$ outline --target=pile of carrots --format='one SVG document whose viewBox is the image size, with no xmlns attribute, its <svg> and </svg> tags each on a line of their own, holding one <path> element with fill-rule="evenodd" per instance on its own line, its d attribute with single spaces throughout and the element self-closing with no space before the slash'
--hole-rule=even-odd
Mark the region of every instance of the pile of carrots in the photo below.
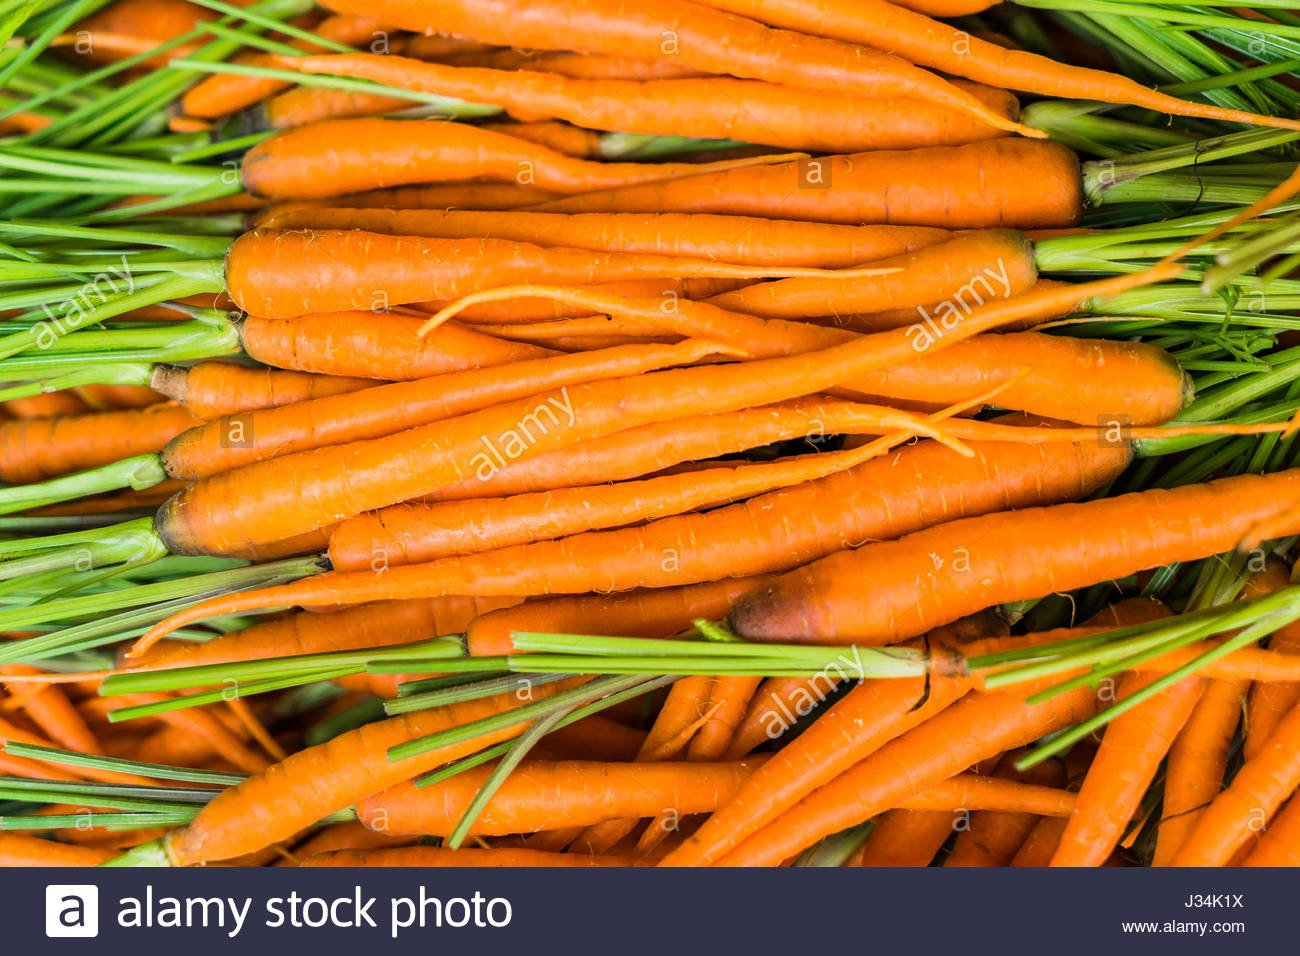
<svg viewBox="0 0 1300 956">
<path fill-rule="evenodd" d="M 604 866 L 1267 866 L 1300 864 L 1300 587 L 1290 583 L 1300 519 L 1299 405 L 1285 307 L 1234 307 L 1266 277 L 1289 289 L 1298 174 L 1280 161 L 1300 119 L 1245 111 L 1227 94 L 1184 100 L 1113 72 L 1052 60 L 992 30 L 1000 11 L 964 0 L 321 0 L 288 0 L 243 19 L 178 0 L 114 0 L 97 8 L 46 0 L 0 62 L 0 169 L 25 179 L 0 251 L 0 865 Z M 1232 168 L 1241 194 L 1208 208 L 1089 211 L 1103 170 L 1022 116 L 1020 96 L 1077 101 L 1170 128 L 1183 140 L 1129 160 L 1132 179 L 1260 150 L 1268 160 Z M 1166 327 L 1143 313 L 1141 295 L 1165 309 Z"/>
</svg>

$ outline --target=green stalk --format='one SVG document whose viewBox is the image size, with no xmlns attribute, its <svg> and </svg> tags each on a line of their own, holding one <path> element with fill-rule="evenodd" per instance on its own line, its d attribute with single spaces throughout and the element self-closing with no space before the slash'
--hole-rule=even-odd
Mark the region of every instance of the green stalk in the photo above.
<svg viewBox="0 0 1300 956">
<path fill-rule="evenodd" d="M 4 751 L 12 755 L 55 764 L 125 773 L 165 780 L 205 784 L 224 787 L 237 785 L 246 778 L 246 774 L 214 771 L 140 762 L 116 757 L 108 757 L 9 741 L 3 744 Z"/>
<path fill-rule="evenodd" d="M 149 812 L 103 812 L 56 815 L 12 816 L 0 817 L 0 830 L 14 831 L 68 829 L 82 827 L 99 828 L 119 831 L 149 829 L 184 825 L 193 819 L 197 811 L 187 809 Z"/>
<path fill-rule="evenodd" d="M 430 709 L 522 690 L 526 691 L 533 686 L 557 682 L 577 675 L 570 673 L 536 674 L 529 673 L 512 673 L 506 676 L 493 678 L 443 689 L 410 694 L 383 702 L 383 712 L 389 716 L 395 716 L 420 710 Z"/>
<path fill-rule="evenodd" d="M 120 489 L 144 490 L 164 482 L 168 476 L 160 453 L 149 453 L 131 457 L 97 468 L 31 484 L 0 488 L 0 514 L 6 514 L 55 504 Z M 150 527 L 151 536 L 160 557 L 165 550 Z M 6 577 L 0 567 L 0 579 Z"/>
<path fill-rule="evenodd" d="M 239 699 L 307 684 L 338 679 L 359 672 L 357 667 L 338 667 L 331 669 L 305 670 L 281 677 L 228 685 L 207 691 L 177 696 L 161 702 L 124 707 L 109 711 L 107 715 L 110 722 L 115 723 L 136 719 L 152 717 L 192 707 Z"/>
</svg>

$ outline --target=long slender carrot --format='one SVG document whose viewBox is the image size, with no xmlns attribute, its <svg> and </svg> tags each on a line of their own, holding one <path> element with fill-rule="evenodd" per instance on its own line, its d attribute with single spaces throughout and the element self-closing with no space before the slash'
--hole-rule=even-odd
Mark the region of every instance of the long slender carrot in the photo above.
<svg viewBox="0 0 1300 956">
<path fill-rule="evenodd" d="M 184 0 L 117 0 L 76 23 L 70 35 L 75 45 L 74 54 L 97 64 L 113 63 L 152 49 L 162 42 L 177 38 L 216 18 L 217 14 Z M 155 69 L 164 67 L 170 58 L 185 55 L 194 50 L 197 44 L 190 42 L 148 59 L 142 65 Z M 135 47 L 125 47 L 114 42 L 114 37 L 134 41 Z"/>
<path fill-rule="evenodd" d="M 905 329 L 892 330 L 912 341 L 912 360 L 839 383 L 854 393 L 925 402 L 956 402 L 1000 384 L 1007 385 L 997 398 L 1001 404 L 1050 417 L 1093 424 L 1121 417 L 1138 425 L 1161 424 L 1177 414 L 1190 391 L 1180 367 L 1166 353 L 1149 345 L 1068 338 L 1027 332 L 974 337 L 952 344 L 950 329 L 961 329 L 968 315 L 1002 304 L 1023 306 L 1032 300 L 1060 302 L 1082 295 L 1081 286 L 1040 289 L 1009 299 L 959 292 L 961 307 L 951 302 L 939 314 L 920 313 Z M 630 317 L 677 333 L 733 345 L 761 358 L 852 342 L 859 336 L 851 331 L 779 319 L 766 319 L 720 308 L 714 303 L 672 299 L 629 299 L 592 290 L 531 286 L 501 288 L 472 295 L 432 316 L 427 325 L 437 326 L 465 305 L 518 295 L 547 297 L 621 317 Z M 1024 240 L 1013 233 L 997 233 L 1011 257 Z M 1061 375 L 1069 375 L 1070 387 L 1062 387 Z"/>
<path fill-rule="evenodd" d="M 1012 138 L 991 140 L 962 146 L 873 151 L 707 173 L 547 201 L 532 208 L 552 212 L 665 212 L 746 215 L 846 224 L 893 224 L 957 229 L 1066 227 L 1078 224 L 1082 211 L 1082 183 L 1075 153 L 1059 144 Z"/>
<path fill-rule="evenodd" d="M 1295 790 L 1300 783 L 1300 707 L 1295 707 L 1278 725 L 1264 748 L 1252 759 L 1245 762 L 1227 788 L 1203 811 L 1191 833 L 1169 863 L 1173 866 L 1203 866 L 1226 865 Z"/>
<path fill-rule="evenodd" d="M 442 847 L 417 846 L 410 847 L 370 850 L 344 850 L 318 854 L 303 861 L 302 867 L 457 867 L 619 867 L 647 865 L 647 861 L 632 857 L 601 856 L 582 854 L 570 854 L 510 847 L 454 850 Z"/>
<path fill-rule="evenodd" d="M 15 833 L 0 833 L 0 866 L 9 867 L 95 867 L 116 855 L 112 849 L 83 846 L 74 846 L 46 839 Z"/>
<path fill-rule="evenodd" d="M 4 402 L 1 406 L 9 417 L 25 420 L 84 414 L 91 410 L 88 404 L 74 391 L 64 390 Z"/>
<path fill-rule="evenodd" d="M 357 390 L 375 385 L 373 380 L 250 367 L 223 362 L 203 362 L 186 368 L 165 365 L 156 367 L 151 375 L 151 387 L 186 407 L 194 417 L 205 420 L 257 409 L 278 407 Z"/>
<path fill-rule="evenodd" d="M 402 781 L 517 734 L 519 726 L 486 734 L 460 745 L 440 748 L 410 760 L 389 761 L 386 750 L 398 743 L 506 711 L 519 702 L 512 692 L 501 695 L 396 717 L 341 734 L 326 743 L 293 753 L 289 758 L 227 790 L 206 805 L 190 824 L 173 832 L 165 842 L 166 858 L 172 865 L 187 866 L 237 857 L 288 837 L 321 818 Z M 541 700 L 566 686 L 565 681 L 533 688 L 533 697 Z"/>
<path fill-rule="evenodd" d="M 567 195 L 691 175 L 777 162 L 786 157 L 762 157 L 721 161 L 709 164 L 596 162 L 570 157 L 535 143 L 469 125 L 438 120 L 394 120 L 361 118 L 329 120 L 279 132 L 246 152 L 241 168 L 245 189 L 256 196 L 282 200 L 318 199 L 373 189 L 480 178 L 532 186 Z"/>
<path fill-rule="evenodd" d="M 622 527 L 729 503 L 820 478 L 881 455 L 924 430 L 922 426 L 856 449 L 761 463 L 693 471 L 604 486 L 581 486 L 495 498 L 459 500 L 423 505 L 399 505 L 343 523 L 331 534 L 330 553 L 338 558 L 336 569 L 356 569 L 358 555 L 398 552 L 401 563 L 424 562 L 460 554 L 470 554 L 608 528 Z"/>
<path fill-rule="evenodd" d="M 673 79 L 708 75 L 702 71 L 667 59 L 645 60 L 630 57 L 571 52 L 510 49 L 487 47 L 477 52 L 467 52 L 445 58 L 444 62 L 455 65 L 497 70 L 528 70 L 581 79 L 604 79 L 637 80 Z"/>
<path fill-rule="evenodd" d="M 820 674 L 809 677 L 773 677 L 764 681 L 736 729 L 728 749 L 724 754 L 725 759 L 737 759 L 748 754 L 764 742 L 777 739 L 794 724 L 796 719 L 808 714 L 829 695 L 841 681 L 833 674 Z"/>
<path fill-rule="evenodd" d="M 1183 680 L 1109 721 L 1101 744 L 1080 789 L 1078 802 L 1051 860 L 1051 866 L 1100 866 L 1115 850 L 1166 754 L 1201 698 L 1206 682 L 1197 676 Z M 1151 684 L 1157 677 L 1148 673 L 1128 675 L 1119 684 L 1118 697 L 1122 700 Z"/>
<path fill-rule="evenodd" d="M 381 4 L 377 14 L 417 33 L 432 25 L 457 35 L 516 48 L 567 50 L 579 36 L 583 51 L 681 63 L 709 72 L 873 98 L 900 97 L 925 100 L 965 111 L 996 127 L 1037 135 L 993 113 L 965 93 L 898 57 L 875 50 L 766 27 L 752 20 L 728 15 L 685 0 L 666 0 L 650 9 L 620 0 L 588 0 L 579 10 L 563 0 L 543 0 L 527 5 L 515 0 L 500 0 L 488 4 L 459 0 L 446 0 L 429 9 L 402 4 Z M 330 10 L 359 12 L 360 0 L 330 0 Z"/>
<path fill-rule="evenodd" d="M 648 817 L 669 808 L 683 815 L 712 811 L 728 798 L 761 760 L 724 763 L 674 762 L 620 764 L 577 761 L 550 762 L 533 760 L 516 767 L 489 800 L 468 833 L 482 835 L 525 833 L 577 825 L 588 825 L 616 817 Z M 466 771 L 431 787 L 419 789 L 409 782 L 366 798 L 356 807 L 360 820 L 370 828 L 389 834 L 449 835 L 494 768 L 489 766 Z"/>
<path fill-rule="evenodd" d="M 899 799 L 899 806 L 919 810 L 941 810 L 954 813 L 966 810 L 1037 815 L 1069 816 L 1075 807 L 1076 797 L 1062 788 L 984 775 L 981 764 L 972 772 L 961 773 Z"/>
<path fill-rule="evenodd" d="M 640 590 L 610 595 L 579 595 L 527 601 L 515 606 L 488 612 L 477 617 L 466 627 L 465 640 L 471 657 L 520 654 L 512 639 L 513 632 L 522 631 L 561 633 L 580 633 L 595 630 L 614 636 L 641 637 L 671 636 L 685 629 L 697 618 L 711 619 L 724 614 L 733 599 L 762 579 L 756 578 L 729 578 L 682 587 Z"/>
<path fill-rule="evenodd" d="M 376 93 L 311 86 L 301 86 L 285 90 L 242 116 L 250 127 L 276 130 L 290 129 L 311 123 L 329 120 L 382 116 L 410 108 L 414 104 L 408 99 Z"/>
<path fill-rule="evenodd" d="M 1240 865 L 1250 867 L 1292 867 L 1300 865 L 1300 801 L 1293 796 L 1269 823 L 1258 843 Z"/>
<path fill-rule="evenodd" d="M 935 301 L 911 308 L 885 310 L 873 313 L 836 315 L 808 318 L 819 324 L 869 333 L 913 325 L 923 314 L 933 317 L 947 312 L 955 303 Z M 1076 309 L 1068 308 L 1049 308 L 1003 327 L 1002 331 L 1028 331 L 1066 317 Z M 1042 291 L 1054 288 L 1063 288 L 1067 283 L 1041 278 L 1030 287 L 1030 291 Z"/>
<path fill-rule="evenodd" d="M 519 326 L 569 318 L 606 319 L 612 323 L 607 317 L 592 315 L 589 309 L 580 306 L 572 306 L 543 297 L 521 297 L 484 302 L 466 307 L 459 313 L 464 320 L 486 334 L 514 334 Z M 620 296 L 702 299 L 750 284 L 744 280 L 724 279 L 657 278 L 598 284 L 594 289 Z M 450 304 L 445 302 L 412 303 L 411 308 L 429 314 L 439 312 Z M 725 256 L 713 256 L 705 252 L 702 257 L 727 261 Z M 646 328 L 657 333 L 658 329 L 646 324 Z M 417 215 L 429 212 L 416 210 Z M 358 210 L 364 215 L 370 211 Z M 668 250 L 665 254 L 677 254 Z"/>
<path fill-rule="evenodd" d="M 545 146 L 563 154 L 579 158 L 602 159 L 602 137 L 599 132 L 562 122 L 547 120 L 526 122 L 480 123 L 481 127 Z"/>
<path fill-rule="evenodd" d="M 195 483 L 172 499 L 156 519 L 159 533 L 177 553 L 241 548 L 258 540 L 282 540 L 309 528 L 321 527 L 338 518 L 426 493 L 465 477 L 476 465 L 467 459 L 482 449 L 482 438 L 537 420 L 538 406 L 528 399 L 367 442 L 287 456 Z M 581 436 L 593 437 L 644 422 L 691 415 L 704 407 L 723 411 L 815 392 L 830 383 L 882 367 L 914 351 L 905 334 L 893 332 L 862 338 L 830 350 L 736 365 L 651 373 L 633 378 L 577 386 L 567 391 L 568 408 L 582 408 Z M 941 348 L 1019 315 L 1017 309 L 1036 307 L 1030 295 L 979 306 L 965 324 L 935 346 Z M 365 603 L 377 582 L 352 579 L 342 593 L 331 589 L 328 577 L 302 589 L 330 595 L 324 603 Z M 533 442 L 520 457 L 573 443 L 571 432 L 557 416 L 544 434 L 535 426 L 528 432 Z M 1103 294 L 1148 283 L 1181 270 L 1172 267 L 1090 283 L 1091 291 Z M 245 594 L 232 602 L 249 608 L 263 600 L 288 598 L 283 588 Z M 417 568 L 393 568 L 382 580 L 398 588 L 423 576 Z M 296 481 L 262 485 L 255 473 L 269 470 L 272 475 L 293 475 Z M 1099 449 L 1096 458 L 1114 463 L 1127 457 L 1127 449 Z M 199 604 L 186 613 L 194 620 L 216 605 Z M 175 618 L 151 632 L 156 636 L 170 629 L 181 618 Z M 341 468 L 348 475 L 345 483 L 330 476 Z M 407 467 L 413 454 L 421 459 L 419 468 Z"/>
<path fill-rule="evenodd" d="M 1260 520 L 1283 513 L 1300 497 L 1300 470 L 1265 475 L 1245 475 L 1176 489 L 1139 492 L 1083 504 L 1069 504 L 962 520 L 900 539 L 834 555 L 784 576 L 737 602 L 730 619 L 737 632 L 752 639 L 841 643 L 889 643 L 991 605 L 1086 586 L 1170 562 L 1196 559 L 1234 548 L 1245 529 Z M 844 586 L 847 581 L 873 580 L 869 597 Z M 1112 534 L 1115 526 L 1127 529 L 1122 538 Z"/>
<path fill-rule="evenodd" d="M 1002 91 L 970 84 L 953 84 L 1007 123 L 998 129 L 979 117 L 946 106 L 913 99 L 843 96 L 828 99 L 818 91 L 726 76 L 635 81 L 615 79 L 577 79 L 525 69 L 510 71 L 425 63 L 405 57 L 354 54 L 348 55 L 276 58 L 274 65 L 311 74 L 334 74 L 369 79 L 391 86 L 495 105 L 523 120 L 560 119 L 588 128 L 641 134 L 736 140 L 790 149 L 835 153 L 955 145 L 1006 135 L 1006 127 L 1018 118 L 1016 98 Z"/>
<path fill-rule="evenodd" d="M 676 256 L 752 265 L 842 268 L 905 254 L 949 238 L 948 230 L 924 227 L 836 225 L 743 216 L 666 213 L 563 214 L 519 211 L 491 213 L 420 208 L 303 208 L 291 208 L 265 217 L 260 223 L 268 228 L 357 229 L 381 233 L 452 238 L 490 237 L 537 244 L 604 251 Z M 481 314 L 466 308 L 464 318 L 482 318 Z"/>
<path fill-rule="evenodd" d="M 27 483 L 99 466 L 130 456 L 157 450 L 182 431 L 198 423 L 184 407 L 170 403 L 121 411 L 93 412 L 83 415 L 0 422 L 0 480 L 13 484 Z"/>
<path fill-rule="evenodd" d="M 529 184 L 468 182 L 399 187 L 392 189 L 370 190 L 337 198 L 333 204 L 357 208 L 458 209 L 480 211 L 509 210 L 559 198 L 559 194 Z M 272 211 L 283 206 L 310 206 L 314 203 L 280 204 L 270 207 Z"/>
<path fill-rule="evenodd" d="M 915 63 L 950 74 L 1050 97 L 1094 100 L 1138 106 L 1164 113 L 1291 129 L 1300 128 L 1294 121 L 1182 100 L 1154 90 L 1122 75 L 1059 63 L 1042 56 L 993 44 L 953 27 L 886 0 L 831 0 L 701 0 L 705 5 L 785 27 L 852 42 L 862 42 L 893 51 Z"/>
<path fill-rule="evenodd" d="M 235 113 L 288 88 L 291 84 L 285 81 L 266 77 L 235 74 L 220 74 L 202 79 L 181 98 L 180 106 L 183 113 L 192 117 L 214 119 Z M 385 30 L 383 25 L 367 16 L 368 11 L 360 11 L 360 15 L 327 17 L 312 28 L 319 37 L 347 44 L 358 44 L 371 40 L 376 31 Z M 305 40 L 293 39 L 288 42 L 297 49 L 308 50 L 319 47 Z M 257 56 L 243 57 L 243 61 L 256 60 Z"/>
<path fill-rule="evenodd" d="M 103 753 L 94 734 L 63 691 L 59 687 L 47 686 L 25 695 L 20 700 L 20 705 L 34 725 L 58 746 L 90 754 Z M 4 668 L 5 674 L 30 674 L 41 673 L 38 668 L 27 665 L 11 665 Z"/>
<path fill-rule="evenodd" d="M 1274 683 L 1257 683 L 1250 690 L 1246 707 L 1243 755 L 1246 759 L 1251 759 L 1261 751 L 1284 716 L 1300 702 L 1300 683 Z M 1300 624 L 1291 623 L 1280 628 L 1269 638 L 1268 649 L 1274 653 L 1284 655 L 1300 655 Z"/>
<path fill-rule="evenodd" d="M 493 239 L 446 239 L 412 236 L 389 236 L 352 230 L 284 231 L 258 229 L 244 234 L 232 244 L 226 258 L 226 279 L 231 296 L 246 312 L 259 317 L 284 318 L 310 313 L 379 308 L 438 299 L 453 299 L 482 288 L 528 281 L 553 281 L 589 285 L 621 279 L 680 277 L 761 278 L 821 271 L 792 267 L 746 266 L 673 257 L 594 252 Z M 304 263 L 315 263 L 313 283 L 305 284 L 297 280 Z"/>
<path fill-rule="evenodd" d="M 869 818 L 919 790 L 939 782 L 988 757 L 1025 744 L 1093 713 L 1099 704 L 1093 691 L 1085 688 L 1057 695 L 1043 703 L 1031 706 L 1024 703 L 1023 689 L 1010 694 L 972 694 L 888 743 L 716 860 L 716 866 L 773 865 L 825 836 Z"/>
<path fill-rule="evenodd" d="M 91 408 L 98 410 L 118 410 L 148 407 L 163 400 L 163 396 L 149 387 L 134 385 L 89 385 L 76 388 L 77 394 L 84 399 Z"/>
<path fill-rule="evenodd" d="M 854 865 L 869 867 L 927 867 L 953 833 L 955 818 L 951 812 L 896 809 L 887 811 L 873 818 L 873 828 L 861 850 L 854 859 Z"/>
<path fill-rule="evenodd" d="M 507 401 L 590 381 L 627 376 L 678 365 L 690 365 L 717 350 L 709 343 L 691 342 L 673 346 L 626 346 L 575 355 L 535 358 L 387 384 L 325 396 L 250 415 L 226 416 L 180 434 L 162 451 L 167 474 L 193 479 L 279 455 L 387 435 Z M 242 427 L 246 441 L 231 442 L 232 431 Z"/>
</svg>

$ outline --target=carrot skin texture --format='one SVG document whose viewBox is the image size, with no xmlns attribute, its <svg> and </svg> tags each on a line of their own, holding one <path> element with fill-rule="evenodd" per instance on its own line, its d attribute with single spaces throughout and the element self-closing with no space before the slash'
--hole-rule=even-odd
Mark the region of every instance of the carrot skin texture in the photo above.
<svg viewBox="0 0 1300 956">
<path fill-rule="evenodd" d="M 721 866 L 774 865 L 824 837 L 877 814 L 908 795 L 947 778 L 978 761 L 1019 746 L 1090 715 L 1097 707 L 1096 695 L 1090 688 L 1063 693 L 1042 704 L 1027 707 L 1022 689 L 1010 694 L 973 694 L 897 738 L 752 835 L 715 863 Z"/>
<path fill-rule="evenodd" d="M 993 113 L 967 93 L 893 55 L 877 50 L 766 27 L 759 23 L 678 0 L 670 0 L 650 8 L 618 0 L 589 0 L 579 9 L 560 0 L 543 0 L 525 5 L 513 0 L 443 0 L 432 7 L 406 0 L 388 0 L 379 12 L 384 18 L 418 33 L 433 25 L 452 34 L 514 48 L 568 50 L 575 36 L 582 38 L 580 51 L 680 63 L 708 72 L 822 90 L 830 87 L 839 92 L 874 98 L 894 96 L 918 98 L 964 110 L 999 128 L 1025 130 Z M 361 0 L 329 0 L 335 12 L 361 12 Z M 672 50 L 665 50 L 665 36 L 672 36 Z"/>
<path fill-rule="evenodd" d="M 928 867 L 954 831 L 954 813 L 942 811 L 895 809 L 876 816 L 873 829 L 855 860 L 855 865 L 867 867 Z"/>
<path fill-rule="evenodd" d="M 371 379 L 319 375 L 266 368 L 250 368 L 222 362 L 204 362 L 185 369 L 169 366 L 159 366 L 154 371 L 151 382 L 154 388 L 186 407 L 194 417 L 206 421 L 225 415 L 287 405 L 360 389 L 375 384 Z"/>
<path fill-rule="evenodd" d="M 1286 714 L 1300 702 L 1300 683 L 1259 683 L 1250 690 L 1246 712 L 1246 736 L 1243 745 L 1243 754 L 1248 760 L 1256 755 L 1266 744 L 1269 737 Z M 1269 650 L 1277 654 L 1300 655 L 1300 624 L 1292 623 L 1281 628 L 1271 636 L 1268 646 Z"/>
<path fill-rule="evenodd" d="M 752 265 L 842 268 L 904 254 L 951 237 L 947 230 L 927 227 L 851 226 L 770 219 L 760 217 L 670 213 L 580 214 L 541 213 L 524 210 L 498 214 L 469 210 L 397 207 L 380 208 L 298 208 L 271 215 L 261 222 L 265 227 L 279 229 L 359 229 L 375 233 L 452 238 L 488 237 L 535 244 L 602 251 L 676 256 Z"/>
<path fill-rule="evenodd" d="M 1259 842 L 1240 865 L 1249 867 L 1263 867 L 1300 866 L 1300 801 L 1293 796 L 1269 823 Z"/>
<path fill-rule="evenodd" d="M 834 153 L 956 145 L 1003 136 L 1007 132 L 954 109 L 922 100 L 837 97 L 831 100 L 814 91 L 758 81 L 715 76 L 637 81 L 606 78 L 587 80 L 540 72 L 533 68 L 509 71 L 426 63 L 390 55 L 346 54 L 275 59 L 276 66 L 312 74 L 339 74 L 378 81 L 392 86 L 495 105 L 522 120 L 564 119 L 586 129 L 609 130 L 646 135 L 726 139 L 789 149 Z M 1009 121 L 1018 118 L 1018 102 L 1003 90 L 954 84 Z"/>
<path fill-rule="evenodd" d="M 300 751 L 217 796 L 203 808 L 190 824 L 173 832 L 166 840 L 166 848 L 173 865 L 186 866 L 227 859 L 257 850 L 288 837 L 313 822 L 381 790 L 517 734 L 522 727 L 513 727 L 403 761 L 388 761 L 387 750 L 396 744 L 501 712 L 513 705 L 513 693 L 392 718 L 347 732 L 326 743 Z M 565 686 L 563 682 L 533 688 L 534 699 L 544 699 Z"/>
<path fill-rule="evenodd" d="M 453 850 L 441 847 L 418 846 L 398 848 L 359 851 L 347 850 L 318 854 L 305 860 L 302 865 L 308 867 L 483 867 L 488 868 L 511 867 L 625 867 L 650 865 L 651 861 L 631 857 L 560 853 L 509 847 Z"/>
<path fill-rule="evenodd" d="M 962 520 L 904 538 L 838 554 L 788 574 L 738 602 L 730 618 L 738 633 L 752 640 L 840 643 L 892 643 L 987 606 L 1086 586 L 1173 561 L 1190 560 L 1230 550 L 1255 522 L 1282 514 L 1300 495 L 1300 469 L 1261 476 L 1247 475 L 1171 490 L 1139 492 L 1085 504 L 1069 504 Z M 963 548 L 970 574 L 956 573 L 957 567 L 935 569 L 931 555 L 951 555 Z M 844 592 L 844 581 L 873 580 L 869 601 Z M 1129 530 L 1121 543 L 1107 532 L 1118 523 Z"/>
<path fill-rule="evenodd" d="M 1082 213 L 1082 182 L 1076 155 L 1060 144 L 1012 138 L 991 140 L 962 146 L 867 152 L 708 173 L 548 201 L 531 208 L 549 212 L 677 212 L 761 216 L 852 225 L 888 224 L 960 229 L 1007 228 L 1027 229 L 1068 227 L 1079 223 Z M 1026 193 L 1025 183 L 1033 182 L 1036 188 Z"/>
<path fill-rule="evenodd" d="M 526 761 L 515 769 L 493 796 L 468 832 L 473 835 L 506 835 L 593 824 L 610 818 L 651 816 L 669 807 L 683 815 L 710 812 L 729 797 L 761 760 L 729 763 L 603 763 L 579 761 Z M 367 798 L 357 806 L 362 823 L 392 834 L 449 835 L 493 768 L 472 769 L 431 787 L 418 789 L 408 782 Z"/>
<path fill-rule="evenodd" d="M 0 867 L 94 867 L 116 856 L 113 850 L 89 846 L 75 846 L 18 833 L 1 833 L 0 838 Z"/>
<path fill-rule="evenodd" d="M 1096 755 L 1079 791 L 1077 805 L 1051 860 L 1050 866 L 1101 866 L 1118 845 L 1164 757 L 1203 694 L 1205 682 L 1198 677 L 1185 679 L 1109 721 Z M 1153 682 L 1157 676 L 1138 674 L 1122 679 L 1118 693 L 1121 700 Z"/>
</svg>

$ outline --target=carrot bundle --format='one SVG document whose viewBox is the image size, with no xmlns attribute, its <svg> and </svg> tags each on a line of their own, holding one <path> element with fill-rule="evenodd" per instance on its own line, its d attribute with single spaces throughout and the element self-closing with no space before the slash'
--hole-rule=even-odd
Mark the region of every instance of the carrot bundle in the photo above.
<svg viewBox="0 0 1300 956">
<path fill-rule="evenodd" d="M 730 619 L 737 632 L 754 640 L 888 644 L 988 606 L 1094 584 L 1171 562 L 1196 559 L 1234 548 L 1243 535 L 1259 521 L 1286 514 L 1300 495 L 1300 470 L 1266 475 L 1246 475 L 1170 490 L 1139 492 L 1110 499 L 961 520 L 905 538 L 831 556 L 785 576 L 736 603 Z M 862 579 L 874 581 L 869 596 L 847 584 Z M 1123 538 L 1112 534 L 1115 526 L 1126 529 Z"/>
</svg>

